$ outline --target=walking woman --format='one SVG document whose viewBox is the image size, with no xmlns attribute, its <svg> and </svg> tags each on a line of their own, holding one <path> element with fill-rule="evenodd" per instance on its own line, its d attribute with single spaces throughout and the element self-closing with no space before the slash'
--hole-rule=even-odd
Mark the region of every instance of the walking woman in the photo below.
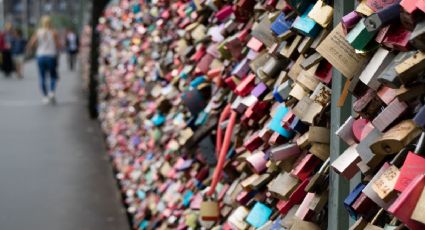
<svg viewBox="0 0 425 230">
<path fill-rule="evenodd" d="M 40 81 L 40 85 L 43 95 L 43 103 L 47 104 L 50 102 L 55 104 L 55 94 L 56 84 L 58 79 L 57 68 L 57 58 L 58 52 L 60 48 L 60 44 L 58 35 L 52 26 L 51 19 L 49 16 L 43 16 L 41 20 L 41 26 L 34 34 L 31 38 L 28 45 L 28 49 L 33 49 L 36 45 L 36 55 L 38 64 Z M 50 81 L 50 85 L 48 88 L 47 81 L 47 74 L 49 75 Z"/>
</svg>

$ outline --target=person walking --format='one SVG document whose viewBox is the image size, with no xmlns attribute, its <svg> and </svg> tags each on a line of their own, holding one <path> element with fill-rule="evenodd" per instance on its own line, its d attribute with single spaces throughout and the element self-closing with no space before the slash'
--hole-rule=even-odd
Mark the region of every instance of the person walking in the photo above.
<svg viewBox="0 0 425 230">
<path fill-rule="evenodd" d="M 15 29 L 12 35 L 11 44 L 12 59 L 14 64 L 17 75 L 19 79 L 22 79 L 23 77 L 22 69 L 25 57 L 25 51 L 26 41 L 23 37 L 23 35 L 22 30 L 18 29 Z"/>
<path fill-rule="evenodd" d="M 75 66 L 76 60 L 77 55 L 79 50 L 79 40 L 78 36 L 72 29 L 68 29 L 68 30 L 65 37 L 66 50 L 68 55 L 68 62 L 69 68 L 72 72 L 73 71 Z"/>
<path fill-rule="evenodd" d="M 40 86 L 43 96 L 43 103 L 48 104 L 49 102 L 54 103 L 56 102 L 55 94 L 57 79 L 58 81 L 57 66 L 57 56 L 60 49 L 60 43 L 59 38 L 57 32 L 53 29 L 51 19 L 49 16 L 43 16 L 41 20 L 41 26 L 33 35 L 30 40 L 27 48 L 30 50 L 36 46 L 36 55 L 39 71 Z M 47 74 L 49 75 L 50 81 L 50 87 L 47 86 Z"/>
<path fill-rule="evenodd" d="M 9 77 L 13 70 L 13 64 L 11 52 L 12 29 L 13 28 L 11 23 L 7 21 L 4 28 L 4 32 L 1 34 L 2 40 L 0 48 L 2 56 L 2 69 L 6 77 Z"/>
</svg>

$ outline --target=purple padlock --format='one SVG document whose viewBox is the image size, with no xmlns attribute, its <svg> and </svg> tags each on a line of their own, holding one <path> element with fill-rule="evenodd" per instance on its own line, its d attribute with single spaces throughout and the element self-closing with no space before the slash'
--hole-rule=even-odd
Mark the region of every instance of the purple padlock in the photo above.
<svg viewBox="0 0 425 230">
<path fill-rule="evenodd" d="M 269 90 L 266 85 L 262 82 L 260 82 L 260 83 L 256 85 L 256 87 L 252 90 L 251 94 L 256 97 L 256 98 L 261 99 L 269 92 Z"/>
<path fill-rule="evenodd" d="M 352 28 L 360 21 L 361 17 L 356 11 L 353 11 L 342 17 L 341 22 L 345 33 L 348 33 L 348 30 Z"/>
</svg>

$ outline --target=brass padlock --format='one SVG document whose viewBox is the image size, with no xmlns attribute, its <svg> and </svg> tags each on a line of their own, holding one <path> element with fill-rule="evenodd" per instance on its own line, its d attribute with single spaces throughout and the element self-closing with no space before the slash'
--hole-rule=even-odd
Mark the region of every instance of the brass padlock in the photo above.
<svg viewBox="0 0 425 230">
<path fill-rule="evenodd" d="M 398 152 L 405 146 L 413 140 L 420 135 L 421 131 L 412 120 L 404 120 L 390 129 L 381 136 L 377 138 L 375 142 L 370 145 L 372 152 L 378 155 L 389 155 L 394 154 Z"/>
<path fill-rule="evenodd" d="M 315 174 L 313 176 L 310 180 L 305 189 L 306 192 L 319 192 L 324 190 L 327 186 L 328 174 L 330 166 L 329 167 L 330 161 L 329 157 L 322 165 L 318 172 Z"/>
<path fill-rule="evenodd" d="M 201 204 L 200 209 L 200 215 L 202 220 L 205 221 L 216 221 L 220 218 L 219 203 L 220 202 L 211 199 L 209 200 L 205 198 L 204 199 Z"/>
<path fill-rule="evenodd" d="M 397 193 L 395 189 L 395 185 L 399 176 L 400 172 L 399 168 L 403 163 L 406 157 L 408 152 L 414 147 L 408 146 L 400 151 L 393 159 L 388 166 L 389 167 L 385 166 L 386 168 L 377 180 L 372 183 L 372 188 L 380 198 L 386 202 L 388 202 L 396 197 Z"/>
<path fill-rule="evenodd" d="M 312 9 L 308 14 L 308 17 L 312 19 L 317 23 L 324 28 L 326 28 L 332 20 L 333 14 L 333 8 L 330 6 L 326 4 L 321 0 L 320 0 L 318 1 L 317 1 Z"/>
<path fill-rule="evenodd" d="M 294 176 L 286 172 L 282 172 L 284 173 L 281 173 L 272 181 L 268 184 L 269 192 L 275 197 L 281 199 L 288 199 L 289 197 L 292 193 L 297 187 L 300 183 L 300 180 Z"/>
<path fill-rule="evenodd" d="M 364 230 L 382 230 L 384 229 L 380 227 L 375 225 L 379 217 L 384 213 L 384 209 L 382 208 L 381 208 L 372 220 L 372 221 L 365 226 Z"/>
</svg>

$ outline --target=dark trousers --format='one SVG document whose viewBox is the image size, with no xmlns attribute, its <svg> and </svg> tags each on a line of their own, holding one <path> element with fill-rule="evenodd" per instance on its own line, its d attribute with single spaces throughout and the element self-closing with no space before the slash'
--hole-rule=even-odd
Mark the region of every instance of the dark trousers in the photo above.
<svg viewBox="0 0 425 230">
<path fill-rule="evenodd" d="M 13 70 L 13 65 L 12 56 L 10 50 L 3 50 L 2 53 L 2 66 L 1 66 L 6 76 L 9 76 Z"/>
<path fill-rule="evenodd" d="M 49 91 L 47 85 L 47 74 L 49 75 L 50 79 L 50 91 L 53 92 L 55 91 L 57 79 L 58 79 L 57 70 L 57 57 L 55 56 L 39 56 L 38 58 L 37 56 L 37 61 L 39 69 L 40 83 L 40 87 L 44 96 L 47 96 Z"/>
<path fill-rule="evenodd" d="M 72 72 L 74 69 L 76 64 L 77 52 L 78 51 L 68 51 L 68 62 L 69 68 Z"/>
</svg>

